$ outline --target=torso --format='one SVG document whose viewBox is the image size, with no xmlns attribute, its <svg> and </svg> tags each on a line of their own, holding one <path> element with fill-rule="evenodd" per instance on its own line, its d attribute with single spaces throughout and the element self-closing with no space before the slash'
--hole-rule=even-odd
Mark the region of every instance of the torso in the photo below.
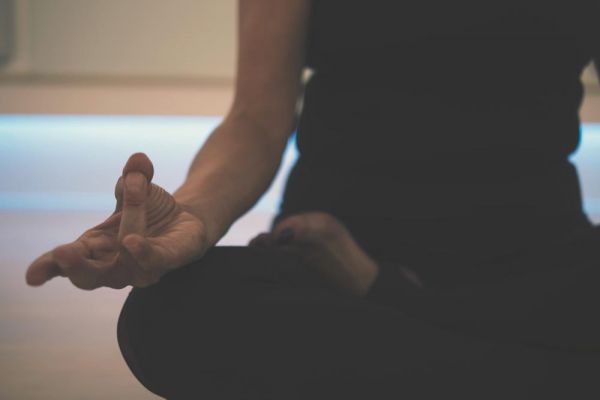
<svg viewBox="0 0 600 400">
<path fill-rule="evenodd" d="M 594 47 L 600 48 L 600 36 L 592 31 L 599 25 L 590 16 L 599 15 L 600 3 L 584 0 L 571 1 L 555 6 L 536 0 L 486 2 L 473 0 L 445 1 L 369 1 L 315 0 L 312 8 L 307 65 L 315 71 L 307 86 L 297 137 L 300 158 L 289 179 L 280 213 L 285 214 L 317 209 L 332 213 L 355 227 L 356 234 L 366 238 L 378 235 L 375 228 L 367 232 L 357 220 L 411 221 L 406 238 L 420 226 L 438 230 L 420 241 L 425 246 L 438 236 L 441 244 L 450 237 L 465 244 L 473 233 L 453 228 L 466 225 L 481 228 L 481 221 L 499 222 L 476 237 L 489 242 L 498 241 L 498 228 L 518 245 L 540 229 L 540 221 L 557 218 L 576 225 L 584 221 L 577 172 L 567 159 L 579 145 L 580 123 L 578 113 L 584 92 L 579 78 L 584 67 L 591 61 Z M 521 230 L 523 239 L 515 238 L 513 230 Z"/>
</svg>

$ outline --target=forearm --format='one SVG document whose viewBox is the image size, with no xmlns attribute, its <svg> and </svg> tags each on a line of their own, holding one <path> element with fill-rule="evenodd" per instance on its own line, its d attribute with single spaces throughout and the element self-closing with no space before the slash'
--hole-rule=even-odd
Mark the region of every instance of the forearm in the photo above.
<svg viewBox="0 0 600 400">
<path fill-rule="evenodd" d="M 206 224 L 208 245 L 212 246 L 225 234 L 233 222 L 252 207 L 269 186 L 278 169 L 287 141 L 283 135 L 269 135 L 263 127 L 243 115 L 229 115 L 215 130 L 194 158 L 184 184 L 173 193 L 175 199 L 189 211 L 200 218 Z"/>
</svg>

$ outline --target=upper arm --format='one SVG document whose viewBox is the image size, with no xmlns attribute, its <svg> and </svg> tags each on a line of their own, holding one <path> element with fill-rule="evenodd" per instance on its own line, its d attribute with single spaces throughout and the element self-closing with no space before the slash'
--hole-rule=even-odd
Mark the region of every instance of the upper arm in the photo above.
<svg viewBox="0 0 600 400">
<path fill-rule="evenodd" d="M 301 74 L 304 64 L 306 35 L 310 3 L 310 0 L 239 0 L 238 29 L 238 53 L 235 95 L 230 115 L 246 118 L 258 125 L 267 133 L 287 138 L 291 132 L 296 103 L 301 86 Z"/>
<path fill-rule="evenodd" d="M 600 22 L 596 22 L 595 19 L 593 20 L 594 28 L 589 32 L 590 40 L 590 44 L 592 56 L 592 60 L 594 65 L 598 81 L 600 82 Z M 596 8 L 600 11 L 600 7 Z"/>
</svg>

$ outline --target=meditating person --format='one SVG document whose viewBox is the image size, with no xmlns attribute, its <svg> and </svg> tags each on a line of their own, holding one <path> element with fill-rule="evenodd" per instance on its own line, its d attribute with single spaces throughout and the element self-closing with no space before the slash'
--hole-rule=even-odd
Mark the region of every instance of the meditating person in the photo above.
<svg viewBox="0 0 600 400">
<path fill-rule="evenodd" d="M 581 73 L 590 62 L 600 63 L 600 3 L 594 0 L 561 1 L 374 1 L 240 0 L 239 5 L 239 46 L 235 96 L 230 110 L 194 158 L 184 183 L 172 195 L 153 182 L 153 163 L 144 153 L 134 153 L 127 161 L 115 187 L 116 207 L 111 216 L 70 243 L 61 245 L 37 258 L 27 270 L 26 281 L 34 287 L 60 275 L 83 289 L 132 287 L 118 320 L 118 339 L 124 358 L 137 379 L 152 392 L 168 399 L 439 399 L 600 399 L 597 375 L 600 370 L 600 230 L 583 211 L 577 170 L 569 160 L 580 142 Z M 232 224 L 255 204 L 274 178 L 289 139 L 295 130 L 299 156 L 287 180 L 281 204 L 268 232 L 260 232 L 245 246 L 216 246 Z M 306 67 L 313 71 L 304 86 L 301 78 Z M 298 120 L 295 115 L 300 93 L 304 95 Z"/>
</svg>

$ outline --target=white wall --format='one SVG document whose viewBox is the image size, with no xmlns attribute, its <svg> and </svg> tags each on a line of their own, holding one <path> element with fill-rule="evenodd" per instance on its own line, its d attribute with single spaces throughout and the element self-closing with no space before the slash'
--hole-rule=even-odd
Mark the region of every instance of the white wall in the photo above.
<svg viewBox="0 0 600 400">
<path fill-rule="evenodd" d="M 195 114 L 222 115 L 228 109 L 232 95 L 236 42 L 237 0 L 13 0 L 16 13 L 15 34 L 16 44 L 10 64 L 0 67 L 0 113 L 42 113 Z M 591 64 L 582 77 L 586 85 L 586 99 L 582 107 L 581 116 L 584 121 L 600 121 L 600 87 Z M 178 80 L 184 84 L 171 85 L 170 93 L 165 93 L 165 84 L 153 91 L 148 86 L 162 82 L 168 85 Z M 139 84 L 135 88 L 122 82 L 130 83 L 133 77 Z M 114 85 L 113 91 L 109 92 L 108 84 Z"/>
<path fill-rule="evenodd" d="M 70 76 L 181 77 L 220 79 L 232 79 L 234 71 L 236 36 L 236 0 L 19 0 L 15 0 L 17 12 L 17 54 L 11 65 L 5 68 L 5 73 Z"/>
<path fill-rule="evenodd" d="M 234 71 L 236 40 L 236 0 L 14 0 L 16 12 L 16 55 L 8 66 L 0 69 L 0 75 L 8 73 L 30 74 L 45 76 L 160 77 L 224 79 L 232 80 Z M 597 81 L 591 65 L 583 75 L 583 80 L 587 85 L 596 86 Z"/>
</svg>

